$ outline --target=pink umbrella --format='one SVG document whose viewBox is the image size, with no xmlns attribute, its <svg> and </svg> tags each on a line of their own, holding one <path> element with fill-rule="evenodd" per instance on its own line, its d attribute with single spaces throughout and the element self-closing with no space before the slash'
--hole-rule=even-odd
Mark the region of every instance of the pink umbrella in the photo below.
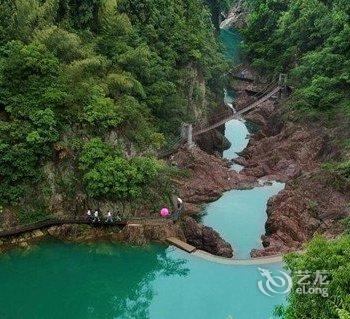
<svg viewBox="0 0 350 319">
<path fill-rule="evenodd" d="M 162 217 L 166 217 L 170 215 L 170 213 L 168 209 L 169 208 L 162 208 L 160 212 L 160 214 Z"/>
</svg>

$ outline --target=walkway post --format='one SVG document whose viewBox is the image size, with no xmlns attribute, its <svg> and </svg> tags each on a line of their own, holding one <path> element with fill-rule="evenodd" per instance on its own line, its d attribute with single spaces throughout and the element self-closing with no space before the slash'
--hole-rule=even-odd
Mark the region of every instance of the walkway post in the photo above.
<svg viewBox="0 0 350 319">
<path fill-rule="evenodd" d="M 188 147 L 189 149 L 193 148 L 195 144 L 194 145 L 193 136 L 193 128 L 192 124 L 188 124 L 188 132 L 187 141 Z"/>
<path fill-rule="evenodd" d="M 279 75 L 279 79 L 278 84 L 281 90 L 280 89 L 279 96 L 279 100 L 282 96 L 282 94 L 286 94 L 287 92 L 287 74 L 280 73 Z"/>
<path fill-rule="evenodd" d="M 193 140 L 193 128 L 192 124 L 184 123 L 183 122 L 181 129 L 181 135 L 182 139 L 186 141 L 186 145 L 188 149 L 189 149 L 193 148 L 195 144 Z"/>
</svg>

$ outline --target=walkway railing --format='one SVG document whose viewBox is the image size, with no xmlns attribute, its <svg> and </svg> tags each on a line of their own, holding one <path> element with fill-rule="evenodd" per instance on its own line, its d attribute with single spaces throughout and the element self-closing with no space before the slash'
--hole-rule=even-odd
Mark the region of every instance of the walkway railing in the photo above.
<svg viewBox="0 0 350 319">
<path fill-rule="evenodd" d="M 19 235 L 28 232 L 48 228 L 55 226 L 60 226 L 66 224 L 82 224 L 99 227 L 111 227 L 113 226 L 124 227 L 129 223 L 145 221 L 161 221 L 163 222 L 168 219 L 161 218 L 157 216 L 150 216 L 144 217 L 116 218 L 112 221 L 107 221 L 102 218 L 98 221 L 94 222 L 91 218 L 76 217 L 68 218 L 59 218 L 56 216 L 50 216 L 42 220 L 24 225 L 20 225 L 9 229 L 0 231 L 0 238 L 1 238 Z"/>
<path fill-rule="evenodd" d="M 158 153 L 158 158 L 164 158 L 169 156 L 175 152 L 185 143 L 185 139 L 182 137 L 180 137 L 175 139 L 163 149 Z"/>
<path fill-rule="evenodd" d="M 222 125 L 228 121 L 238 117 L 239 116 L 244 114 L 255 108 L 279 92 L 281 88 L 275 81 L 266 86 L 263 91 L 259 92 L 252 96 L 256 101 L 252 103 L 248 103 L 239 110 L 235 112 L 232 109 L 227 112 L 223 113 L 216 117 L 210 119 L 207 123 L 203 124 L 199 124 L 195 125 L 193 132 L 193 136 L 197 136 L 218 127 Z"/>
<path fill-rule="evenodd" d="M 193 137 L 204 133 L 214 129 L 224 124 L 229 121 L 242 115 L 257 107 L 278 93 L 282 91 L 286 86 L 287 79 L 285 74 L 280 74 L 278 80 L 274 79 L 268 84 L 260 91 L 251 96 L 256 101 L 248 103 L 239 110 L 232 109 L 228 108 L 226 112 L 222 113 L 218 116 L 210 118 L 208 122 L 204 123 L 198 123 L 193 126 L 193 130 L 191 123 L 186 126 L 191 128 L 188 130 L 186 136 L 182 136 L 176 139 L 169 145 L 167 145 L 167 148 L 159 152 L 158 155 L 159 158 L 163 158 L 168 157 L 175 152 L 182 146 L 187 143 L 188 147 L 192 147 L 193 145 L 192 141 Z"/>
</svg>

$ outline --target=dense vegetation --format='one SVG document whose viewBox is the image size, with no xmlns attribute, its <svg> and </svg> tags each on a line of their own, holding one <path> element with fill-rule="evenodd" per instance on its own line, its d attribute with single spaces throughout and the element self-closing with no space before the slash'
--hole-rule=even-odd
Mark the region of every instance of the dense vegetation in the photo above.
<svg viewBox="0 0 350 319">
<path fill-rule="evenodd" d="M 350 2 L 346 0 L 256 0 L 250 2 L 251 13 L 248 19 L 248 24 L 244 31 L 246 42 L 244 49 L 253 66 L 265 74 L 288 73 L 289 82 L 294 88 L 291 98 L 288 104 L 291 112 L 287 112 L 290 120 L 318 121 L 324 127 L 328 127 L 334 143 L 341 143 L 342 151 L 337 153 L 339 162 L 328 163 L 323 166 L 334 174 L 329 181 L 344 191 L 344 185 L 350 185 L 350 172 L 349 149 L 350 133 L 349 129 L 350 113 Z M 288 305 L 276 308 L 276 314 L 283 319 L 350 319 L 350 238 L 348 234 L 336 240 L 330 241 L 317 236 L 307 247 L 303 254 L 292 254 L 286 257 L 287 269 L 292 273 L 293 287 L 288 300 Z M 328 289 L 329 296 L 325 297 L 320 294 L 303 294 L 299 292 L 301 275 L 309 272 L 311 284 L 315 282 L 317 271 L 327 271 L 329 284 L 316 287 Z M 345 219 L 344 224 L 349 226 L 349 220 Z"/>
<path fill-rule="evenodd" d="M 345 112 L 350 112 L 349 96 L 350 80 L 350 3 L 346 0 L 338 0 L 330 1 L 322 0 L 298 1 L 278 0 L 258 0 L 252 2 L 252 13 L 250 14 L 248 26 L 244 33 L 247 40 L 246 50 L 249 58 L 253 60 L 253 65 L 265 71 L 284 72 L 290 72 L 290 81 L 296 88 L 295 94 L 294 107 L 315 114 L 342 107 Z"/>
<path fill-rule="evenodd" d="M 334 135 L 334 139 L 344 151 L 341 162 L 328 164 L 326 168 L 336 174 L 338 182 L 350 184 L 350 133 L 349 129 L 350 119 L 350 2 L 346 0 L 257 0 L 251 2 L 251 13 L 249 17 L 248 25 L 244 32 L 246 39 L 245 51 L 255 67 L 266 73 L 273 73 L 286 72 L 289 76 L 289 82 L 295 89 L 290 104 L 293 117 L 299 120 L 324 120 L 325 125 L 330 119 L 330 126 L 339 128 Z"/>
<path fill-rule="evenodd" d="M 289 302 L 287 307 L 279 307 L 276 312 L 281 318 L 286 319 L 350 319 L 350 237 L 347 235 L 340 239 L 333 241 L 328 241 L 324 238 L 320 237 L 315 238 L 307 247 L 305 253 L 301 254 L 292 254 L 286 257 L 287 268 L 292 272 L 293 287 L 288 300 Z M 301 287 L 299 283 L 301 276 L 308 270 L 310 277 L 306 281 L 314 282 L 317 275 L 317 271 L 324 271 L 326 277 L 317 284 L 316 287 L 328 290 L 328 297 L 325 297 L 320 294 L 301 294 L 296 290 Z"/>
<path fill-rule="evenodd" d="M 158 191 L 167 185 L 165 166 L 154 157 L 155 151 L 177 134 L 182 121 L 192 120 L 196 114 L 205 114 L 210 107 L 215 107 L 222 93 L 221 73 L 225 68 L 219 46 L 216 40 L 209 10 L 200 0 L 141 0 L 0 0 L 0 204 L 6 208 L 10 207 L 21 216 L 32 212 L 55 211 L 64 211 L 72 207 L 72 203 L 88 203 L 92 200 L 122 202 L 136 202 L 149 195 L 151 186 L 157 184 Z"/>
<path fill-rule="evenodd" d="M 222 13 L 226 14 L 230 11 L 231 6 L 233 2 L 234 4 L 235 0 L 204 0 L 210 9 L 213 23 L 218 32 L 219 31 L 219 27 L 222 17 Z"/>
</svg>

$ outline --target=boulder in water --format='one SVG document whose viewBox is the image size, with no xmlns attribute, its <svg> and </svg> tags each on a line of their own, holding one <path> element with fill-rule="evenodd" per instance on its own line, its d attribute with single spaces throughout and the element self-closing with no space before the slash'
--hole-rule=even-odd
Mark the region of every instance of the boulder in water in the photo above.
<svg viewBox="0 0 350 319">
<path fill-rule="evenodd" d="M 185 217 L 182 224 L 182 228 L 187 242 L 197 248 L 218 256 L 229 258 L 233 258 L 233 250 L 231 245 L 223 239 L 221 237 L 219 233 L 210 227 L 202 225 L 196 222 L 193 218 L 189 217 Z"/>
</svg>

